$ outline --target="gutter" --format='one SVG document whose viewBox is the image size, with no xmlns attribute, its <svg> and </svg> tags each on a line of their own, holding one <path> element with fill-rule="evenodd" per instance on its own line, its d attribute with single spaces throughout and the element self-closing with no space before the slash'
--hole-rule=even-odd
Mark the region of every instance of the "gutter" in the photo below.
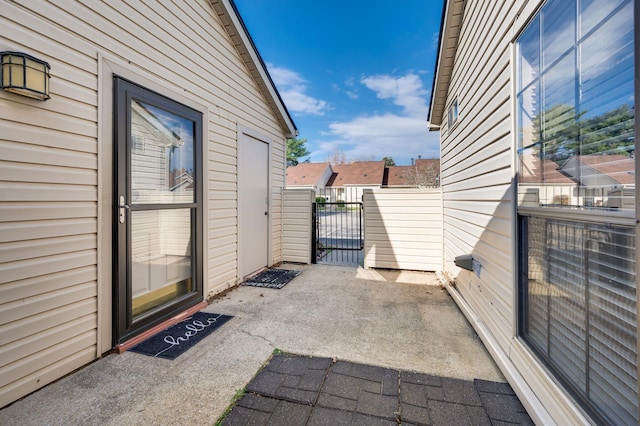
<svg viewBox="0 0 640 426">
<path fill-rule="evenodd" d="M 438 50 L 438 54 L 432 87 L 431 100 L 427 119 L 429 130 L 439 130 L 445 113 L 445 104 L 449 89 L 450 81 L 458 45 L 458 41 L 466 4 L 466 0 L 444 0 L 441 22 L 441 26 Z"/>
<path fill-rule="evenodd" d="M 443 35 L 446 15 L 446 11 L 448 6 L 448 0 L 443 0 L 443 5 L 441 14 L 441 18 L 439 35 L 436 61 L 435 68 L 434 76 L 432 80 L 431 98 L 427 115 L 427 126 L 429 131 L 433 131 L 441 129 L 439 125 L 432 125 L 431 122 L 432 107 L 435 96 L 436 88 L 436 82 L 438 74 L 440 63 L 442 44 Z"/>
</svg>

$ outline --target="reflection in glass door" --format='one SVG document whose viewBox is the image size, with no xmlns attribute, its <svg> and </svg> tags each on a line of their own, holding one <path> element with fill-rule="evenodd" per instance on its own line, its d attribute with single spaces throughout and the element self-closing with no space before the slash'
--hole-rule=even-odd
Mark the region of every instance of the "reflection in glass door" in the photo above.
<svg viewBox="0 0 640 426">
<path fill-rule="evenodd" d="M 117 257 L 116 316 L 116 340 L 121 342 L 202 300 L 200 248 L 200 237 L 196 231 L 201 228 L 200 199 L 201 168 L 197 161 L 201 147 L 202 114 L 197 111 L 122 79 L 115 77 L 117 183 L 116 198 Z"/>
</svg>

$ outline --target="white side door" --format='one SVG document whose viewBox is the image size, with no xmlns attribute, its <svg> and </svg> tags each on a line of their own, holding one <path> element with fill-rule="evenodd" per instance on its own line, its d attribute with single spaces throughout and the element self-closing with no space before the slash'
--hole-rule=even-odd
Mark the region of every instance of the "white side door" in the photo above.
<svg viewBox="0 0 640 426">
<path fill-rule="evenodd" d="M 239 146 L 239 167 L 238 173 L 239 203 L 239 277 L 242 278 L 268 265 L 269 239 L 269 144 L 260 137 L 240 129 Z"/>
</svg>

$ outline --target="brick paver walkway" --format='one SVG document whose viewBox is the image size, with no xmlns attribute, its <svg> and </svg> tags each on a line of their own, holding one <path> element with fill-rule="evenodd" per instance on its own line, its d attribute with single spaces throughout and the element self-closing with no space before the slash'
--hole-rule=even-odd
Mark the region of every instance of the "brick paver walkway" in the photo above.
<svg viewBox="0 0 640 426">
<path fill-rule="evenodd" d="M 222 425 L 368 425 L 512 425 L 516 424 L 529 425 L 534 424 L 508 384 L 477 379 L 473 382 L 391 369 L 324 358 L 279 354 L 273 357 L 263 370 L 259 372 L 249 384 L 245 394 L 238 400 Z"/>
</svg>

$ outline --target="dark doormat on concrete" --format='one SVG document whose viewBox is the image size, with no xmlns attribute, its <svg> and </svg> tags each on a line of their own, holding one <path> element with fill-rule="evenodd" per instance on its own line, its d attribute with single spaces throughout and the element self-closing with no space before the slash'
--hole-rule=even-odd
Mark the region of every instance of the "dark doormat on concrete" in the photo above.
<svg viewBox="0 0 640 426">
<path fill-rule="evenodd" d="M 243 285 L 271 288 L 280 289 L 283 287 L 301 273 L 301 271 L 280 269 L 274 268 L 273 269 L 269 269 L 253 277 L 246 280 Z"/>
<path fill-rule="evenodd" d="M 174 359 L 189 349 L 197 343 L 231 319 L 232 316 L 202 312 L 198 312 L 179 323 L 176 324 L 153 336 L 130 349 L 131 351 L 155 357 L 170 359 Z"/>
</svg>

